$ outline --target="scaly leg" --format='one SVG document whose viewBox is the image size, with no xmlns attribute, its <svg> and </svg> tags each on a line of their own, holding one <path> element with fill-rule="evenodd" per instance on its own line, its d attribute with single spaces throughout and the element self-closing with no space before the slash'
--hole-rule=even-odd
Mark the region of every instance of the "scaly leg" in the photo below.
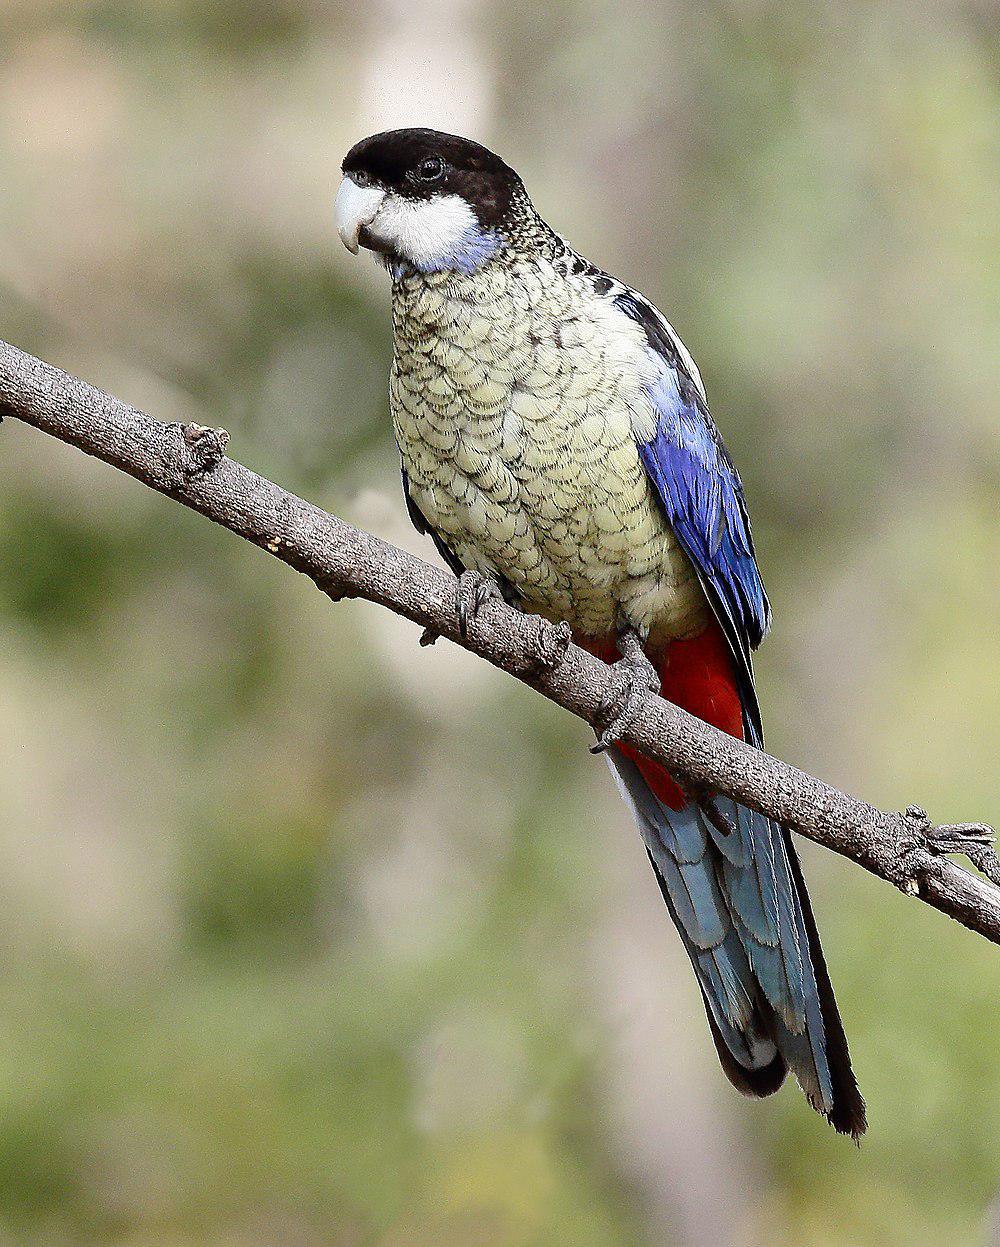
<svg viewBox="0 0 1000 1247">
<path fill-rule="evenodd" d="M 597 720 L 600 727 L 596 744 L 590 748 L 596 754 L 606 750 L 617 741 L 635 710 L 650 691 L 659 695 L 661 683 L 655 668 L 645 654 L 641 637 L 633 628 L 627 628 L 618 635 L 618 649 L 622 657 L 611 665 L 615 683 L 599 709 Z"/>
</svg>

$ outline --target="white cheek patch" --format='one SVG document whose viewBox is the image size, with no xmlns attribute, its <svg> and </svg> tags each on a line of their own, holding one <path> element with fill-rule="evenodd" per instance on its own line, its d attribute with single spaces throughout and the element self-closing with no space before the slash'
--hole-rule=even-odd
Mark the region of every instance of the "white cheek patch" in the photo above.
<svg viewBox="0 0 1000 1247">
<path fill-rule="evenodd" d="M 469 204 L 458 195 L 444 195 L 417 201 L 390 194 L 368 227 L 368 233 L 420 270 L 429 271 L 455 264 L 464 267 L 464 258 L 481 248 L 485 237 Z"/>
</svg>

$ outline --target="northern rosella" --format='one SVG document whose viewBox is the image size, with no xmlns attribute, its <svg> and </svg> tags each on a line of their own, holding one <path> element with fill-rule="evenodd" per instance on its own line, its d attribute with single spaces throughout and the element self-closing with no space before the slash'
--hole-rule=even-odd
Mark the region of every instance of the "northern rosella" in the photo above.
<svg viewBox="0 0 1000 1247">
<path fill-rule="evenodd" d="M 467 586 L 474 580 L 473 610 L 485 587 L 552 621 L 568 621 L 577 642 L 616 665 L 626 695 L 649 685 L 700 718 L 759 747 L 763 737 L 750 656 L 769 628 L 770 609 L 756 561 L 742 483 L 710 416 L 698 368 L 670 324 L 644 297 L 581 257 L 539 217 L 516 173 L 496 155 L 473 141 L 425 129 L 404 129 L 367 137 L 347 154 L 336 205 L 337 227 L 347 248 L 373 250 L 391 275 L 394 352 L 390 380 L 391 411 L 409 514 Z M 663 767 L 615 740 L 613 721 L 601 739 L 622 793 L 632 810 L 664 899 L 694 967 L 722 1068 L 740 1092 L 768 1096 L 792 1069 L 812 1105 L 840 1131 L 859 1137 L 867 1122 L 801 871 L 787 830 L 726 798 L 682 787 Z"/>
</svg>

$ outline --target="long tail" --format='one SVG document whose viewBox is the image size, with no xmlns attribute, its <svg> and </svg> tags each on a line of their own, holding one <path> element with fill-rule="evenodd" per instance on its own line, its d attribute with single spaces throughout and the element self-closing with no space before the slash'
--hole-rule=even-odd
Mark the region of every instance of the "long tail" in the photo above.
<svg viewBox="0 0 1000 1247">
<path fill-rule="evenodd" d="M 689 801 L 663 767 L 621 745 L 608 754 L 622 794 L 632 808 L 665 901 L 694 966 L 724 1073 L 743 1094 L 763 1097 L 776 1091 L 791 1068 L 813 1107 L 826 1116 L 838 1131 L 858 1138 L 866 1128 L 865 1107 L 852 1071 L 848 1048 L 799 864 L 788 832 L 770 820 L 724 797 L 714 803 L 734 830 L 729 835 L 717 828 L 695 801 Z M 726 731 L 744 738 L 746 715 L 722 634 L 714 627 L 700 637 L 671 644 L 659 663 L 664 696 Z"/>
</svg>

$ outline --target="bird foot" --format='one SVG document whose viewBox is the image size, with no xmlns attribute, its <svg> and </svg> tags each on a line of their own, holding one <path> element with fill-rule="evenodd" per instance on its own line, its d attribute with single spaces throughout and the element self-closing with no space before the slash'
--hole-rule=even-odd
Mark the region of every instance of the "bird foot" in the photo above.
<svg viewBox="0 0 1000 1247">
<path fill-rule="evenodd" d="M 474 621 L 482 607 L 491 600 L 504 600 L 503 591 L 498 581 L 493 577 L 473 570 L 464 570 L 459 577 L 456 589 L 456 609 L 460 638 L 465 639 L 467 635 L 469 624 Z"/>
<path fill-rule="evenodd" d="M 474 570 L 465 570 L 460 574 L 456 588 L 455 604 L 460 637 L 465 640 L 470 625 L 487 602 L 497 600 L 516 606 L 516 594 L 506 581 Z M 569 622 L 554 623 L 540 616 L 528 616 L 537 626 L 537 633 L 534 639 L 533 652 L 528 656 L 527 675 L 538 675 L 555 670 L 564 658 L 572 639 L 572 631 Z M 440 635 L 428 626 L 420 635 L 419 644 L 423 647 L 434 645 Z"/>
<path fill-rule="evenodd" d="M 490 600 L 506 600 L 502 585 L 491 576 L 472 570 L 463 570 L 458 578 L 455 595 L 455 607 L 461 639 L 466 639 L 469 624 L 475 619 L 483 605 Z M 426 647 L 434 645 L 441 635 L 428 626 L 422 632 L 419 638 L 419 646 Z"/>
<path fill-rule="evenodd" d="M 634 631 L 629 630 L 619 637 L 618 646 L 622 656 L 611 667 L 613 681 L 597 712 L 595 730 L 599 729 L 597 742 L 590 748 L 590 752 L 597 754 L 605 751 L 618 740 L 637 709 L 651 692 L 658 695 L 662 686 L 655 668 L 643 652 L 641 639 Z"/>
</svg>

